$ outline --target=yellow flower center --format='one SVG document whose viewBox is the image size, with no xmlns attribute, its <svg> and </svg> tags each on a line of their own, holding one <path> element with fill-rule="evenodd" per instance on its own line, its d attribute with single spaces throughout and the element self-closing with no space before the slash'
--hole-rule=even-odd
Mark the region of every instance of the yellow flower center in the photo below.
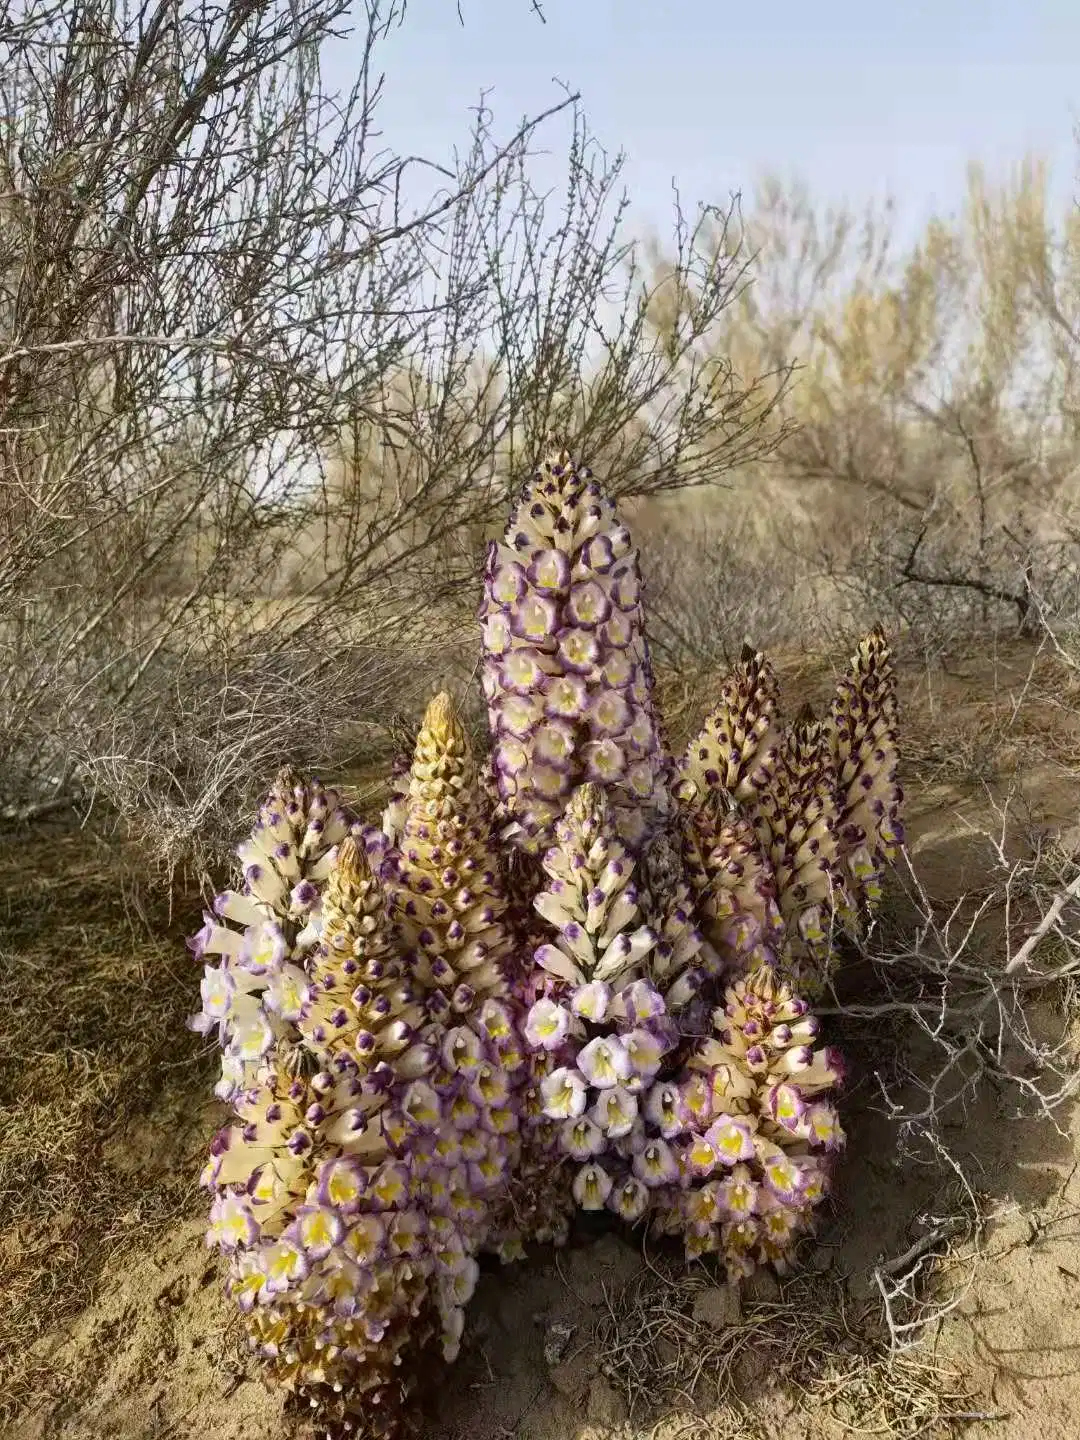
<svg viewBox="0 0 1080 1440">
<path fill-rule="evenodd" d="M 600 744 L 594 753 L 594 765 L 598 774 L 604 778 L 608 778 L 618 773 L 620 766 L 621 754 L 613 744 Z"/>
<path fill-rule="evenodd" d="M 496 577 L 492 589 L 492 594 L 497 603 L 504 604 L 512 603 L 517 597 L 519 589 L 519 578 L 514 570 L 503 572 Z"/>
<path fill-rule="evenodd" d="M 404 1194 L 404 1188 L 399 1177 L 395 1175 L 382 1176 L 374 1187 L 374 1193 L 381 1206 L 392 1208 Z"/>
<path fill-rule="evenodd" d="M 288 1277 L 297 1266 L 299 1259 L 299 1253 L 291 1247 L 282 1242 L 279 1246 L 271 1261 L 271 1276 L 276 1279 Z"/>
<path fill-rule="evenodd" d="M 231 1240 L 238 1241 L 243 1238 L 247 1231 L 247 1217 L 241 1212 L 236 1210 L 225 1220 L 223 1228 L 224 1232 Z"/>
<path fill-rule="evenodd" d="M 689 1154 L 690 1163 L 696 1168 L 707 1169 L 715 1163 L 717 1157 L 712 1145 L 702 1137 L 697 1137 L 691 1147 Z"/>
<path fill-rule="evenodd" d="M 538 665 L 532 656 L 522 651 L 515 651 L 506 659 L 506 667 L 512 683 L 531 689 L 539 682 L 540 673 Z"/>
<path fill-rule="evenodd" d="M 328 1244 L 331 1238 L 331 1228 L 327 1216 L 321 1212 L 315 1215 L 308 1217 L 304 1229 L 305 1242 L 309 1246 L 317 1246 Z"/>
<path fill-rule="evenodd" d="M 535 770 L 533 778 L 533 787 L 536 793 L 547 799 L 556 799 L 561 796 L 567 784 L 566 777 L 560 772 L 554 769 L 545 768 Z"/>
<path fill-rule="evenodd" d="M 346 1172 L 338 1172 L 333 1175 L 327 1190 L 328 1196 L 333 1205 L 338 1206 L 350 1204 L 358 1198 L 359 1188 L 354 1177 Z"/>
<path fill-rule="evenodd" d="M 543 559 L 537 564 L 535 573 L 538 586 L 545 589 L 558 589 L 560 585 L 560 568 L 557 557 L 552 554 Z"/>
<path fill-rule="evenodd" d="M 550 617 L 545 607 L 537 601 L 533 600 L 528 602 L 522 607 L 521 620 L 524 631 L 529 638 L 538 639 L 545 637 L 550 629 Z"/>
</svg>

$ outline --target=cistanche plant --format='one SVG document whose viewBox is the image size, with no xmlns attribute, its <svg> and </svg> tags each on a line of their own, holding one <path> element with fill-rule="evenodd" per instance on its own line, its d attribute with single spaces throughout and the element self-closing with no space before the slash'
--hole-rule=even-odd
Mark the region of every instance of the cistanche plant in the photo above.
<svg viewBox="0 0 1080 1440">
<path fill-rule="evenodd" d="M 196 1031 L 216 1034 L 223 1053 L 218 1095 L 234 1113 L 214 1141 L 202 1181 L 213 1193 L 208 1241 L 227 1257 L 228 1288 L 269 1377 L 309 1399 L 329 1427 L 390 1435 L 408 1426 L 420 1363 L 433 1346 L 455 1359 L 483 1250 L 515 1259 L 528 1241 L 565 1241 L 575 1210 L 606 1210 L 619 1222 L 680 1238 L 688 1258 L 715 1255 L 733 1284 L 762 1264 L 787 1269 L 831 1184 L 832 1160 L 845 1139 L 835 1103 L 844 1067 L 808 1009 L 879 898 L 881 874 L 901 842 L 894 674 L 881 630 L 863 639 L 825 717 L 782 718 L 778 678 L 765 656 L 747 648 L 686 754 L 671 755 L 656 704 L 637 556 L 628 531 L 588 470 L 553 449 L 526 485 L 502 541 L 488 548 L 481 606 L 481 673 L 491 738 L 490 756 L 476 755 L 451 695 L 434 697 L 378 827 L 363 824 L 331 789 L 282 771 L 238 853 L 242 881 L 217 899 L 192 947 L 206 965 Z"/>
</svg>

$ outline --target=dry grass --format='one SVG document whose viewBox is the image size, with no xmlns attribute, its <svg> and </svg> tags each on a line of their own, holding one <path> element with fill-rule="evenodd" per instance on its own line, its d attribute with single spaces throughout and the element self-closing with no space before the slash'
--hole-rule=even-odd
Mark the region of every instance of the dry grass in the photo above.
<svg viewBox="0 0 1080 1440">
<path fill-rule="evenodd" d="M 205 1142 L 212 1069 L 183 1026 L 198 993 L 197 968 L 186 963 L 178 938 L 194 917 L 169 914 L 140 892 L 123 857 L 98 847 L 87 834 L 56 831 L 45 835 L 6 837 L 0 851 L 0 1238 L 0 1422 L 9 1422 L 28 1400 L 58 1383 L 28 1356 L 28 1343 L 41 1333 L 44 1320 L 60 1328 L 84 1306 L 128 1247 L 145 1242 L 200 1206 L 197 1157 Z"/>
<path fill-rule="evenodd" d="M 878 1306 L 852 1303 L 842 1282 L 815 1275 L 799 1275 L 784 1286 L 775 1300 L 746 1303 L 738 1321 L 721 1327 L 694 1316 L 694 1302 L 716 1283 L 701 1276 L 671 1278 L 652 1268 L 609 1299 L 596 1338 L 609 1380 L 623 1392 L 632 1419 L 667 1413 L 652 1433 L 667 1440 L 691 1433 L 717 1440 L 771 1440 L 778 1430 L 767 1405 L 756 1404 L 762 1392 L 781 1386 L 821 1423 L 835 1423 L 836 1433 L 887 1436 L 894 1440 L 955 1433 L 948 1428 L 976 1413 L 960 1373 L 923 1352 L 892 1354 L 876 1320 Z M 698 1428 L 679 1430 L 672 1413 Z"/>
<path fill-rule="evenodd" d="M 926 787 L 942 784 L 979 787 L 1047 762 L 1074 770 L 1080 757 L 1077 679 L 1052 654 L 1029 643 L 1019 643 L 988 659 L 947 664 L 937 673 L 912 669 L 907 690 L 905 763 L 910 777 Z"/>
</svg>

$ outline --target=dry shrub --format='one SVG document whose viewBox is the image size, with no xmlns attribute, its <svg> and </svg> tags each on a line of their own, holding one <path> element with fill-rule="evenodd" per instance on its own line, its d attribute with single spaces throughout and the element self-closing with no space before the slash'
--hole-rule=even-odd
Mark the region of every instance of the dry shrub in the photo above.
<svg viewBox="0 0 1080 1440">
<path fill-rule="evenodd" d="M 878 619 L 940 637 L 999 623 L 1035 636 L 1042 615 L 1075 627 L 1080 611 L 1080 504 L 1076 418 L 1080 300 L 1077 282 L 1080 232 L 1074 211 L 1051 212 L 1046 165 L 1031 157 L 998 184 L 973 165 L 964 202 L 957 215 L 930 219 L 917 239 L 902 250 L 896 243 L 893 205 L 825 208 L 802 185 L 765 177 L 736 239 L 754 255 L 754 282 L 726 315 L 721 350 L 739 368 L 782 358 L 798 370 L 769 423 L 791 427 L 767 462 L 752 463 L 739 474 L 737 519 L 725 503 L 707 502 L 695 521 L 716 520 L 739 554 L 738 570 L 772 566 L 758 603 L 775 590 L 775 573 L 815 576 L 806 620 L 833 623 L 842 612 L 855 626 Z M 734 244 L 731 229 L 714 239 L 720 249 Z M 659 243 L 653 256 L 660 275 L 667 266 Z"/>
<path fill-rule="evenodd" d="M 571 94 L 500 139 L 482 106 L 469 143 L 451 161 L 425 162 L 379 148 L 380 54 L 407 11 L 399 0 L 369 0 L 357 10 L 358 76 L 349 95 L 327 94 L 318 63 L 351 20 L 347 0 L 199 8 L 169 0 L 151 14 L 128 0 L 97 0 L 73 10 L 49 0 L 27 0 L 10 19 L 0 66 L 5 125 L 0 161 L 0 806 L 25 816 L 72 800 L 121 812 L 160 858 L 174 864 L 201 844 L 211 854 L 279 761 L 340 766 L 371 749 L 374 727 L 415 711 L 467 620 L 480 546 L 553 427 L 604 470 L 609 489 L 623 496 L 715 483 L 769 442 L 762 429 L 787 373 L 741 374 L 719 357 L 718 325 L 746 283 L 747 258 L 704 243 L 732 214 L 709 207 L 692 226 L 676 213 L 671 267 L 654 282 L 623 228 L 619 160 L 601 152 Z M 533 188 L 530 157 L 538 140 L 558 132 L 567 147 L 566 189 L 560 204 Z M 672 319 L 662 339 L 648 320 L 659 287 Z"/>
<path fill-rule="evenodd" d="M 693 1435 L 715 1440 L 769 1440 L 797 1405 L 836 1435 L 859 1433 L 906 1440 L 919 1436 L 949 1436 L 956 1421 L 972 1418 L 973 1405 L 959 1373 L 925 1354 L 892 1354 L 887 1335 L 877 1326 L 874 1303 L 852 1304 L 842 1283 L 824 1276 L 800 1275 L 784 1285 L 775 1299 L 747 1302 L 734 1322 L 722 1325 L 695 1315 L 695 1303 L 714 1287 L 708 1276 L 669 1276 L 652 1265 L 644 1275 L 608 1299 L 594 1339 L 608 1377 L 624 1395 L 632 1419 L 640 1423 L 668 1411 L 652 1432 L 656 1440 L 676 1440 Z M 778 1388 L 786 1393 L 787 1407 L 777 1412 Z"/>
</svg>

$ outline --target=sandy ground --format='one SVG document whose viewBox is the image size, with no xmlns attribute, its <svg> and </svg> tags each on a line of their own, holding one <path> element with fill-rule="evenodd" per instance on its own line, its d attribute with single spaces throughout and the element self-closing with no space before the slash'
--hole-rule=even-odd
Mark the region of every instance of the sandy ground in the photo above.
<svg viewBox="0 0 1080 1440">
<path fill-rule="evenodd" d="M 439 1386 L 427 1435 L 459 1440 L 838 1440 L 842 1436 L 965 1436 L 980 1440 L 1077 1440 L 1080 1435 L 1080 1117 L 1066 1107 L 1057 1126 L 1015 1119 L 1012 1096 L 987 1085 L 942 1138 L 973 1179 L 985 1221 L 979 1234 L 958 1231 L 933 1266 L 935 1295 L 954 1307 L 917 1348 L 891 1360 L 883 1342 L 873 1265 L 911 1249 L 942 1219 L 965 1213 L 950 1167 L 905 1152 L 894 1125 L 881 1113 L 872 1054 L 857 1047 L 846 1121 L 851 1139 L 836 1206 L 807 1253 L 805 1271 L 782 1284 L 762 1277 L 738 1298 L 703 1271 L 686 1276 L 613 1233 L 581 1237 L 565 1251 L 484 1275 L 461 1361 Z M 17 1363 L 19 1395 L 0 1431 L 9 1440 L 270 1440 L 291 1433 L 280 1398 L 263 1388 L 221 1295 L 217 1264 L 202 1243 L 204 1198 L 190 1183 L 214 1124 L 214 1107 L 202 1103 L 207 1071 L 180 1070 L 132 1121 L 117 1121 L 103 1152 L 118 1194 L 108 1226 L 96 1225 L 93 1255 L 80 1248 L 80 1209 L 0 1225 L 0 1293 L 11 1304 L 30 1248 L 47 1247 L 59 1296 L 72 1275 L 87 1277 L 76 1304 L 65 1298 L 62 1323 L 52 1324 L 49 1285 L 42 1286 L 38 1330 L 24 1337 Z M 1080 810 L 1080 769 L 1074 724 L 1042 710 L 1037 724 L 1014 712 L 1031 656 L 1018 649 L 953 673 L 911 674 L 910 844 L 919 874 L 942 906 L 984 883 L 990 863 L 980 825 L 996 828 L 995 806 L 1021 768 L 1027 805 L 1014 842 L 1075 826 Z M 1058 995 L 1033 1001 L 1033 1023 L 1051 1031 L 1069 1019 Z M 793 683 L 813 695 L 823 677 L 804 667 Z M 169 1206 L 153 1199 L 171 1184 Z"/>
</svg>

